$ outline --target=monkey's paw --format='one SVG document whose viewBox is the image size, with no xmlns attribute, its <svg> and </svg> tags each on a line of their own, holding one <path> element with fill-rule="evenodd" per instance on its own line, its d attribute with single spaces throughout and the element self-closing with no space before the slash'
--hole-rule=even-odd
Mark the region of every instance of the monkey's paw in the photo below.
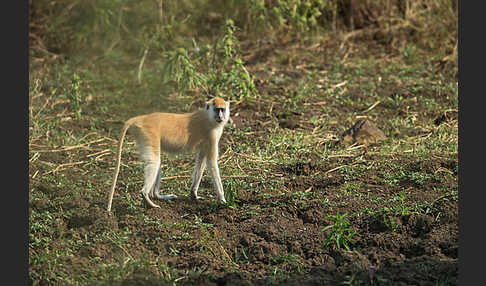
<svg viewBox="0 0 486 286">
<path fill-rule="evenodd" d="M 171 200 L 176 198 L 178 197 L 174 194 L 170 194 L 168 195 L 162 195 L 156 196 L 160 199 L 167 200 Z"/>
<path fill-rule="evenodd" d="M 198 196 L 196 196 L 192 195 L 192 198 L 197 201 L 204 200 L 204 197 Z"/>
</svg>

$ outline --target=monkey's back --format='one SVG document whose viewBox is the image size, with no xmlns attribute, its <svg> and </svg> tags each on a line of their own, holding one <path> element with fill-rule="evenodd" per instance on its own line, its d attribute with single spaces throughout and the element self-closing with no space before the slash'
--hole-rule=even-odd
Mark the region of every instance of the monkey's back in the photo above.
<svg viewBox="0 0 486 286">
<path fill-rule="evenodd" d="M 137 134 L 137 144 L 151 147 L 155 151 L 160 149 L 167 153 L 180 153 L 186 151 L 193 151 L 203 140 L 206 129 L 201 122 L 205 122 L 202 117 L 204 113 L 197 111 L 196 112 L 179 114 L 175 113 L 163 113 L 157 112 L 145 115 L 134 117 L 134 124 Z"/>
</svg>

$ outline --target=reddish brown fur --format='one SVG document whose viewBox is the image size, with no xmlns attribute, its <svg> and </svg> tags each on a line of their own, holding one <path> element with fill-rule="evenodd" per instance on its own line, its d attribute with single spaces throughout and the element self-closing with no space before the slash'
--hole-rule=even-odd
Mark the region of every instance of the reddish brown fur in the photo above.
<svg viewBox="0 0 486 286">
<path fill-rule="evenodd" d="M 137 137 L 137 145 L 141 154 L 142 159 L 145 163 L 152 164 L 160 160 L 160 151 L 162 150 L 168 153 L 179 153 L 185 151 L 193 151 L 198 150 L 207 158 L 210 165 L 210 170 L 213 175 L 219 199 L 225 202 L 218 166 L 217 168 L 218 150 L 218 142 L 223 130 L 224 124 L 216 123 L 205 108 L 191 113 L 179 114 L 158 112 L 134 117 L 126 120 L 119 143 L 117 153 L 117 163 L 114 174 L 109 198 L 108 211 L 110 211 L 117 178 L 119 172 L 121 156 L 121 149 L 126 132 L 131 125 L 133 128 Z M 225 108 L 230 106 L 221 98 L 215 97 L 207 103 L 219 108 Z M 148 192 L 144 192 L 147 187 L 147 180 L 142 191 L 147 202 L 153 206 L 158 207 L 148 198 Z M 152 171 L 157 171 L 156 167 L 150 167 L 150 171 L 145 173 L 150 175 Z M 194 196 L 197 197 L 197 186 L 192 191 Z M 196 185 L 199 186 L 200 176 Z"/>
<path fill-rule="evenodd" d="M 219 108 L 224 108 L 226 106 L 226 102 L 221 98 L 219 97 L 215 97 L 213 100 L 215 106 Z"/>
<path fill-rule="evenodd" d="M 135 127 L 136 136 L 143 136 L 143 140 L 138 140 L 140 145 L 144 143 L 153 149 L 154 156 L 159 156 L 159 151 L 162 143 L 163 149 L 170 153 L 177 153 L 183 150 L 192 151 L 197 148 L 199 148 L 199 144 L 207 138 L 209 132 L 208 127 L 200 124 L 206 114 L 204 110 L 191 113 L 182 114 L 162 113 L 153 113 L 132 118 L 127 123 Z M 164 135 L 162 139 L 162 134 Z"/>
</svg>

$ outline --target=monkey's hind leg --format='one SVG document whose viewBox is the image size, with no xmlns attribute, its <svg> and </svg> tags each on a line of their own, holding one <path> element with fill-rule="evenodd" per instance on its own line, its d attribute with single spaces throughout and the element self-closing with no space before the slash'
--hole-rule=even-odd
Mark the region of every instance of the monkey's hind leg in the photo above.
<svg viewBox="0 0 486 286">
<path fill-rule="evenodd" d="M 152 198 L 154 198 L 166 200 L 171 200 L 177 198 L 177 197 L 175 194 L 163 195 L 160 194 L 161 174 L 161 168 L 159 163 L 159 167 L 157 173 L 157 177 L 154 186 L 151 191 L 150 194 Z"/>
<path fill-rule="evenodd" d="M 157 171 L 157 178 L 155 179 L 155 183 L 153 187 L 150 191 L 150 197 L 152 198 L 156 198 L 162 200 L 171 200 L 177 198 L 177 196 L 173 194 L 167 195 L 161 195 L 160 192 L 160 180 L 162 176 L 162 174 L 160 170 L 161 168 L 160 164 L 159 163 L 159 168 Z"/>
<path fill-rule="evenodd" d="M 157 171 L 159 170 L 160 164 L 160 159 L 159 157 L 157 161 L 154 157 L 154 159 L 148 161 L 144 163 L 144 185 L 141 191 L 144 198 L 147 203 L 152 207 L 160 208 L 158 207 L 161 207 L 154 203 L 150 200 L 150 194 L 154 187 L 157 183 L 156 180 L 158 176 L 157 175 Z"/>
</svg>

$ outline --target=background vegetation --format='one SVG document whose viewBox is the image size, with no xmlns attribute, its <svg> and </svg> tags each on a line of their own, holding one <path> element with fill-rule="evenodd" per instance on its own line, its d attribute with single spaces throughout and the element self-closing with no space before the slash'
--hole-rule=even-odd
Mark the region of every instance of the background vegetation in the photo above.
<svg viewBox="0 0 486 286">
<path fill-rule="evenodd" d="M 376 265 L 377 278 L 383 283 L 457 285 L 457 123 L 458 109 L 457 54 L 457 1 L 445 0 L 194 0 L 29 0 L 29 57 L 30 61 L 29 106 L 29 260 L 30 280 L 33 285 L 135 284 L 153 285 L 206 284 L 231 285 L 239 281 L 250 281 L 256 285 L 323 282 L 368 285 L 368 265 Z M 209 180 L 202 183 L 209 201 L 201 206 L 187 200 L 164 203 L 162 210 L 147 209 L 138 193 L 143 171 L 132 141 L 127 141 L 119 184 L 115 196 L 113 217 L 104 212 L 116 145 L 122 122 L 132 116 L 155 111 L 180 112 L 194 110 L 205 100 L 217 94 L 231 101 L 234 125 L 227 127 L 221 143 L 221 167 L 229 205 L 225 207 L 213 203 Z M 163 190 L 184 197 L 189 186 L 192 158 L 182 155 L 163 163 Z M 372 119 L 386 134 L 387 140 L 371 146 L 338 144 L 339 136 L 358 119 Z"/>
</svg>

